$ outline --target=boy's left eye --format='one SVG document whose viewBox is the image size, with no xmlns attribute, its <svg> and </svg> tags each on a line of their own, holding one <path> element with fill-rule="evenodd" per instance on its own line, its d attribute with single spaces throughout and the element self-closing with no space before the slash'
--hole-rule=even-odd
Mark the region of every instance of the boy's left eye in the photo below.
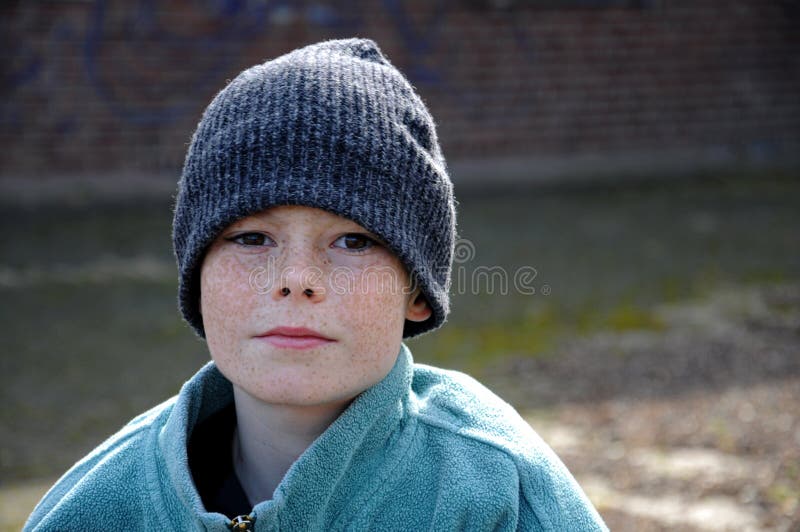
<svg viewBox="0 0 800 532">
<path fill-rule="evenodd" d="M 364 251 L 375 245 L 376 243 L 373 239 L 365 235 L 356 233 L 350 233 L 345 235 L 344 235 L 335 240 L 332 246 L 353 251 Z"/>
<path fill-rule="evenodd" d="M 254 232 L 249 232 L 233 236 L 227 239 L 243 246 L 273 246 L 274 242 L 270 237 L 262 233 Z"/>
</svg>

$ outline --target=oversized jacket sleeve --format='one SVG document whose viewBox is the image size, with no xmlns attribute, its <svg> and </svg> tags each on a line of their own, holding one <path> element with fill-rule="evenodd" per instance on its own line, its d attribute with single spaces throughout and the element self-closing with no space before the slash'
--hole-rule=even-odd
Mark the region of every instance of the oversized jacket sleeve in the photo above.
<svg viewBox="0 0 800 532">
<path fill-rule="evenodd" d="M 537 443 L 518 462 L 520 470 L 519 530 L 585 531 L 608 530 L 594 507 L 564 465 L 545 443 Z"/>
<path fill-rule="evenodd" d="M 460 373 L 417 365 L 414 384 L 419 419 L 427 425 L 435 425 L 462 438 L 449 442 L 451 469 L 461 469 L 465 475 L 476 471 L 475 463 L 495 462 L 496 476 L 504 477 L 505 481 L 488 490 L 484 497 L 501 499 L 514 506 L 511 513 L 516 514 L 516 529 L 527 531 L 604 531 L 607 527 L 572 475 L 552 450 L 519 415 L 513 408 L 469 376 Z M 496 482 L 495 477 L 483 477 L 479 483 Z M 464 441 L 472 440 L 474 444 L 466 451 Z M 510 486 L 516 486 L 516 494 L 509 493 Z M 501 455 L 503 460 L 493 457 Z"/>
</svg>

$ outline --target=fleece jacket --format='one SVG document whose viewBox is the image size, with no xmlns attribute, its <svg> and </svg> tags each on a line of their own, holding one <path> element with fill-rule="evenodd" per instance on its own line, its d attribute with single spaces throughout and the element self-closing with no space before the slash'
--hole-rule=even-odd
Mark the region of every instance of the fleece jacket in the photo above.
<svg viewBox="0 0 800 532">
<path fill-rule="evenodd" d="M 360 394 L 292 465 L 270 499 L 254 505 L 249 525 L 256 531 L 425 530 L 469 530 L 584 531 L 607 530 L 601 518 L 561 461 L 514 409 L 476 381 L 463 374 L 413 363 L 410 351 L 403 345 L 393 368 L 383 380 Z M 71 468 L 39 502 L 25 526 L 24 531 L 157 530 L 230 531 L 232 521 L 222 514 L 207 512 L 193 482 L 187 455 L 187 443 L 195 424 L 234 401 L 232 385 L 211 362 L 185 383 L 177 396 L 140 415 Z"/>
</svg>

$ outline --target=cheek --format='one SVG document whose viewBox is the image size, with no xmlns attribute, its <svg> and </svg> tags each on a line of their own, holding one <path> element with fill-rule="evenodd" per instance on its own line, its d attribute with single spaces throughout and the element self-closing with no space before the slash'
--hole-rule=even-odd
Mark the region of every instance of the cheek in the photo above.
<svg viewBox="0 0 800 532">
<path fill-rule="evenodd" d="M 204 326 L 208 340 L 210 345 L 218 336 L 226 336 L 233 333 L 236 329 L 236 324 L 251 312 L 257 296 L 250 284 L 250 276 L 252 268 L 247 264 L 233 257 L 210 257 L 204 262 L 201 273 L 201 307 Z"/>
<path fill-rule="evenodd" d="M 368 351 L 365 355 L 389 352 L 391 355 L 395 355 L 401 341 L 405 317 L 405 303 L 406 299 L 400 277 L 375 276 L 367 274 L 356 277 L 352 290 L 342 296 L 342 303 L 347 312 L 353 330 L 358 332 L 357 338 L 361 347 Z"/>
</svg>

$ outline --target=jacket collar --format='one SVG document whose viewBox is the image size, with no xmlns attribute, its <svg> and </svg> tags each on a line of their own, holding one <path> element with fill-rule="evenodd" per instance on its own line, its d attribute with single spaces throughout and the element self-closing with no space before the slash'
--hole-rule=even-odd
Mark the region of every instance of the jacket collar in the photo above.
<svg viewBox="0 0 800 532">
<path fill-rule="evenodd" d="M 348 407 L 312 444 L 289 469 L 270 500 L 257 504 L 254 509 L 257 521 L 279 522 L 281 528 L 298 529 L 312 524 L 321 525 L 332 520 L 337 515 L 353 514 L 345 509 L 360 503 L 360 499 L 367 496 L 364 489 L 377 465 L 388 466 L 387 457 L 398 459 L 403 453 L 385 453 L 386 449 L 401 440 L 400 434 L 407 428 L 401 423 L 409 406 L 409 394 L 413 371 L 413 359 L 407 347 L 403 343 L 393 368 L 385 378 L 356 397 Z M 164 458 L 160 463 L 168 480 L 169 488 L 162 481 L 162 496 L 166 499 L 178 498 L 168 508 L 178 504 L 184 519 L 201 522 L 209 529 L 221 529 L 230 521 L 220 514 L 206 512 L 193 482 L 188 463 L 187 444 L 192 428 L 200 421 L 233 401 L 232 386 L 211 361 L 183 386 L 165 423 L 158 436 L 159 454 Z"/>
</svg>

